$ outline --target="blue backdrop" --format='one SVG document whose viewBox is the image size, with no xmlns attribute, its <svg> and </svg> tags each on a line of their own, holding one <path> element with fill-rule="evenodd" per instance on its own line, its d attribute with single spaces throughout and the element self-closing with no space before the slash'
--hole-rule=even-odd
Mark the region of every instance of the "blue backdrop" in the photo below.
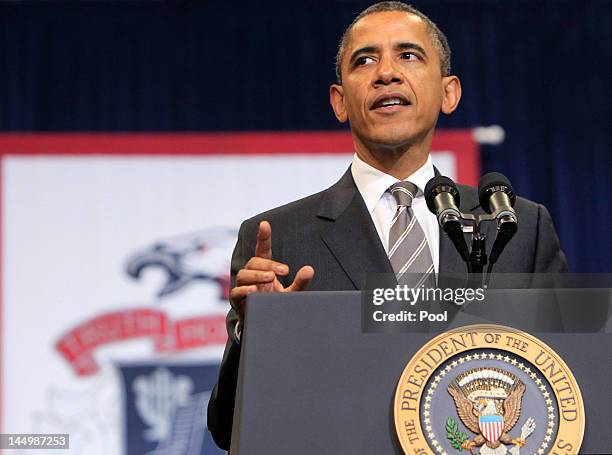
<svg viewBox="0 0 612 455">
<path fill-rule="evenodd" d="M 174 131 L 335 129 L 339 127 L 328 105 L 328 86 L 334 80 L 333 61 L 339 36 L 355 14 L 371 2 L 302 0 L 281 3 L 254 1 L 88 2 L 0 3 L 0 131 Z M 462 80 L 464 96 L 458 112 L 441 120 L 439 126 L 464 128 L 493 124 L 503 125 L 507 135 L 503 145 L 482 147 L 483 171 L 498 170 L 509 176 L 519 194 L 546 204 L 552 213 L 573 271 L 612 271 L 611 204 L 607 192 L 612 174 L 612 160 L 607 156 L 610 121 L 610 98 L 612 1 L 488 1 L 448 0 L 415 2 L 447 33 L 453 52 L 453 68 Z"/>
</svg>

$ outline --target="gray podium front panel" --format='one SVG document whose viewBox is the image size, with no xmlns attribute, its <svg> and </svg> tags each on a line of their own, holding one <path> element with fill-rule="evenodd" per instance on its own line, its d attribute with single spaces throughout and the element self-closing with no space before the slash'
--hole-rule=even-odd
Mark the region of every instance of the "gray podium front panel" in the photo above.
<svg viewBox="0 0 612 455">
<path fill-rule="evenodd" d="M 415 352 L 436 334 L 429 333 L 363 333 L 361 329 L 360 292 L 310 292 L 294 294 L 256 294 L 249 300 L 247 320 L 243 342 L 231 453 L 243 455 L 316 455 L 402 454 L 395 432 L 393 417 L 393 403 L 395 390 L 402 371 Z M 612 453 L 612 439 L 609 427 L 612 420 L 612 394 L 610 388 L 612 373 L 612 335 L 603 333 L 532 333 L 553 348 L 565 361 L 573 372 L 580 386 L 586 409 L 586 431 L 580 453 L 593 454 Z"/>
</svg>

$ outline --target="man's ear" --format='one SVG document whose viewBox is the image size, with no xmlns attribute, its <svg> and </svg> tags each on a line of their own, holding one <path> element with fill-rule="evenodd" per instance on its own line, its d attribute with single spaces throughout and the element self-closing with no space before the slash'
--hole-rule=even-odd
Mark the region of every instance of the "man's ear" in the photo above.
<svg viewBox="0 0 612 455">
<path fill-rule="evenodd" d="M 443 98 L 441 110 L 444 114 L 450 114 L 455 111 L 459 103 L 461 96 L 462 91 L 460 81 L 457 76 L 448 76 L 442 78 L 443 90 Z"/>
<path fill-rule="evenodd" d="M 344 99 L 343 86 L 336 84 L 331 85 L 329 90 L 330 98 L 330 103 L 336 117 L 341 123 L 345 123 L 348 119 Z"/>
</svg>

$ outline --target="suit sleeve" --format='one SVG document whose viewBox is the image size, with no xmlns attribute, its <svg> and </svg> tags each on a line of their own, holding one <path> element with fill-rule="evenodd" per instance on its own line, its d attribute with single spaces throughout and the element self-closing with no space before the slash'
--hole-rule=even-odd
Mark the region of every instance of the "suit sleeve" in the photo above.
<svg viewBox="0 0 612 455">
<path fill-rule="evenodd" d="M 228 337 L 219 371 L 218 381 L 212 391 L 207 410 L 207 424 L 215 442 L 222 449 L 229 450 L 231 439 L 233 417 L 241 347 L 235 333 L 238 317 L 234 309 L 229 310 L 226 320 L 226 325 Z M 237 272 L 243 267 L 254 252 L 254 245 L 249 245 L 245 239 L 253 238 L 249 222 L 245 221 L 240 228 L 237 242 L 232 256 L 231 267 L 231 289 L 235 286 Z"/>
<path fill-rule="evenodd" d="M 560 244 L 551 216 L 547 209 L 542 205 L 538 203 L 538 222 L 537 227 L 536 250 L 534 265 L 534 273 L 561 273 L 569 270 L 565 254 L 562 250 Z"/>
</svg>

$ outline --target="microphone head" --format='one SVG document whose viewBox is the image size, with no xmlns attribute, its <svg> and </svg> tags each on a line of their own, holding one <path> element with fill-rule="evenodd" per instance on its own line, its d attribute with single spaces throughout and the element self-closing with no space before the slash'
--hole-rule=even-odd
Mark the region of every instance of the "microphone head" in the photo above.
<svg viewBox="0 0 612 455">
<path fill-rule="evenodd" d="M 449 177 L 438 175 L 429 180 L 424 190 L 424 194 L 428 208 L 433 214 L 437 215 L 436 208 L 434 202 L 437 195 L 444 192 L 450 193 L 453 197 L 457 208 L 460 204 L 460 196 L 456 185 Z"/>
<path fill-rule="evenodd" d="M 508 195 L 511 206 L 514 206 L 516 198 L 514 191 L 510 182 L 503 174 L 496 172 L 492 172 L 484 175 L 480 180 L 478 189 L 479 201 L 482 208 L 488 213 L 492 213 L 492 212 L 489 202 L 490 198 L 493 193 L 501 191 Z"/>
</svg>

